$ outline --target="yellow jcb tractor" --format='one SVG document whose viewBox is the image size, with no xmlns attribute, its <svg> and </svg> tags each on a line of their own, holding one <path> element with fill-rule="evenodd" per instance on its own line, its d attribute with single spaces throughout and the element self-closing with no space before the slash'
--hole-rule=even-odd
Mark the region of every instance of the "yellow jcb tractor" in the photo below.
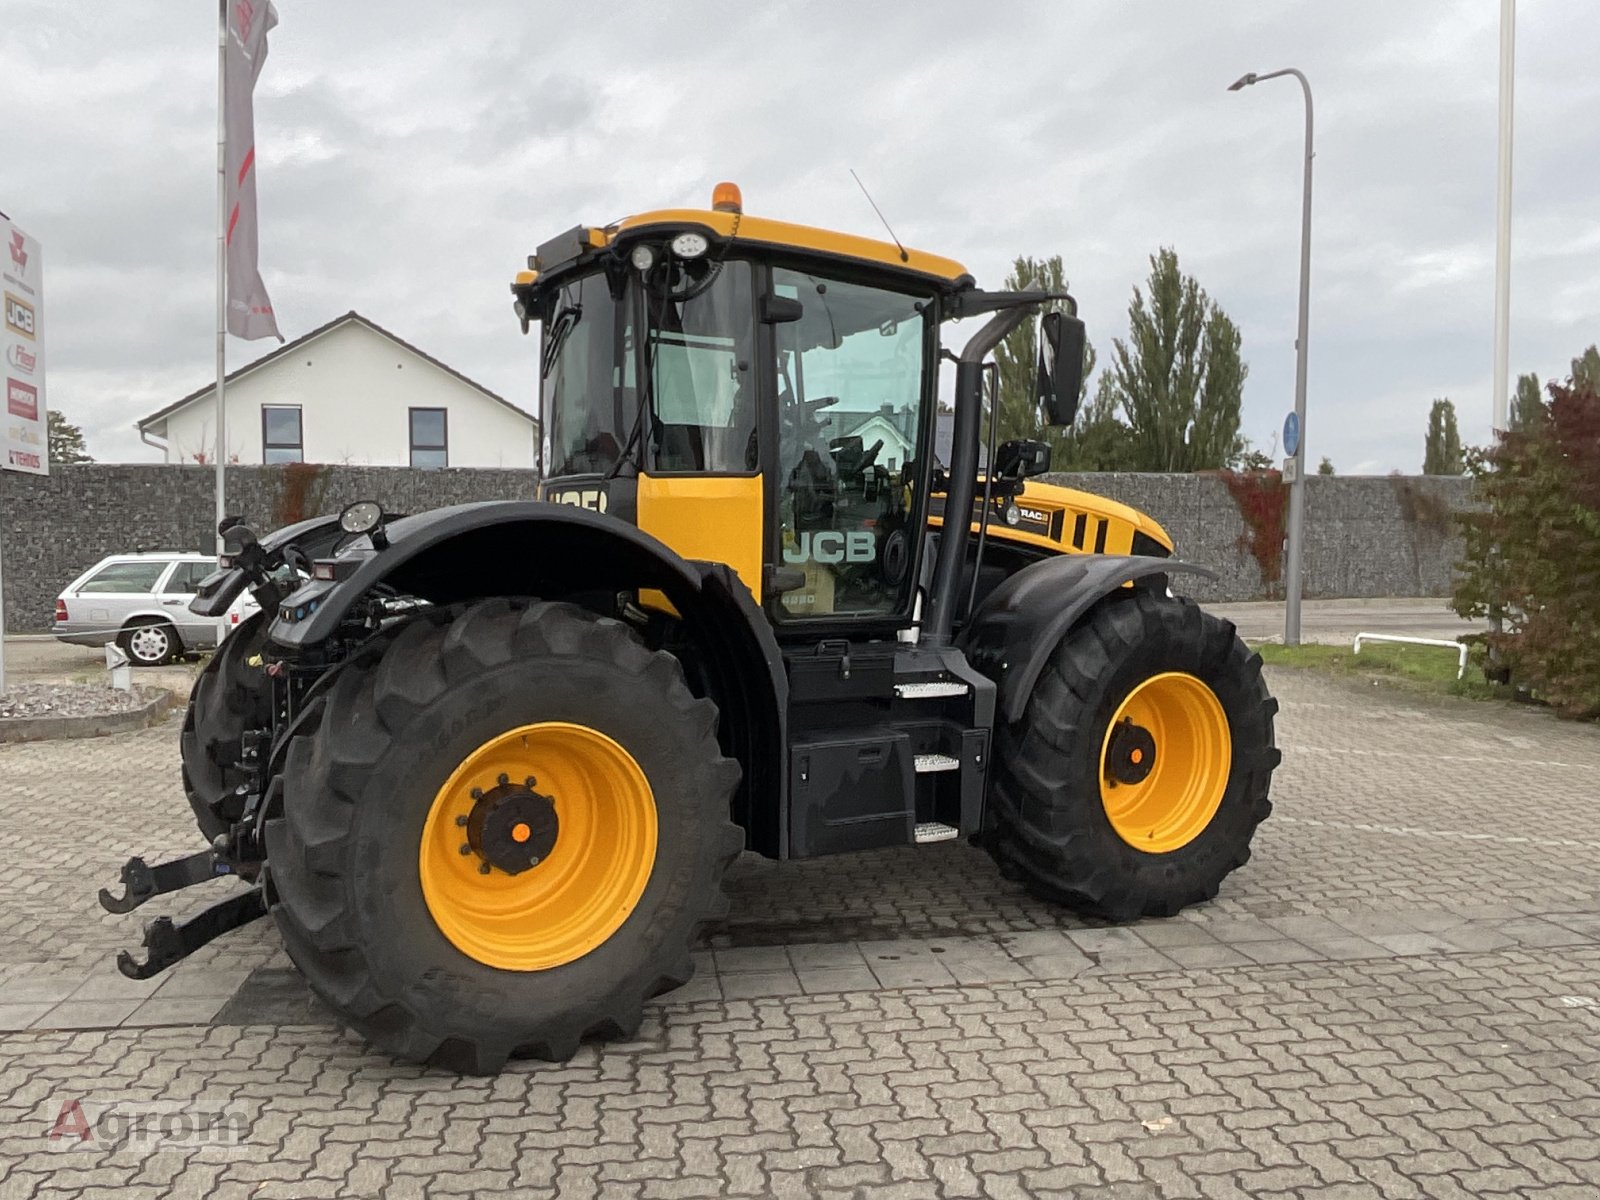
<svg viewBox="0 0 1600 1200">
<path fill-rule="evenodd" d="M 585 1037 L 629 1034 L 649 998 L 685 983 L 701 927 L 728 914 L 722 875 L 741 850 L 784 859 L 969 839 L 1037 896 L 1113 920 L 1169 915 L 1211 896 L 1248 855 L 1279 757 L 1259 661 L 1223 622 L 1171 590 L 1201 568 L 1178 562 L 1160 525 L 1127 507 L 1038 481 L 1050 458 L 1044 443 L 1010 440 L 980 463 L 985 358 L 1022 322 L 1039 319 L 1038 403 L 1051 424 L 1070 424 L 1080 395 L 1085 333 L 1066 294 L 982 291 L 957 262 L 895 245 L 746 215 L 735 187 L 719 185 L 711 209 L 654 210 L 605 227 L 577 227 L 543 244 L 511 286 L 523 331 L 540 327 L 539 375 L 547 459 L 540 499 L 476 503 L 394 518 L 369 501 L 259 537 L 234 518 L 222 523 L 227 556 L 194 605 L 215 615 L 249 587 L 265 610 L 226 641 L 194 688 L 182 741 L 183 781 L 209 848 L 169 864 L 130 860 L 105 907 L 123 913 L 160 894 L 226 874 L 246 886 L 181 925 L 162 917 L 145 929 L 145 958 L 119 957 L 125 974 L 147 978 L 223 932 L 270 912 L 308 983 L 346 1025 L 391 1054 L 471 1072 L 495 1072 L 511 1055 L 566 1060 Z M 940 451 L 940 359 L 956 359 L 948 449 Z M 957 355 L 940 349 L 947 321 L 988 317 Z"/>
</svg>

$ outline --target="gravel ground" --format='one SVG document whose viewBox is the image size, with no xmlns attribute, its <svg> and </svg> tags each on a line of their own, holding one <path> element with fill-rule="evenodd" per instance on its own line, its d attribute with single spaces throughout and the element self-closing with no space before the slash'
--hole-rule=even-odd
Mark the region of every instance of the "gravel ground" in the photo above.
<svg viewBox="0 0 1600 1200">
<path fill-rule="evenodd" d="M 102 716 L 138 709 L 156 699 L 162 689 L 136 686 L 127 691 L 119 691 L 103 685 L 29 682 L 12 685 L 0 696 L 0 719 L 23 718 Z"/>
</svg>

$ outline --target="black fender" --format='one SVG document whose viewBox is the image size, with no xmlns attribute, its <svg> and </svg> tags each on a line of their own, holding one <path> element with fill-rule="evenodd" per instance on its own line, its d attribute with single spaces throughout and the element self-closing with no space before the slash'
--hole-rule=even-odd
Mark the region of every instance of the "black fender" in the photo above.
<svg viewBox="0 0 1600 1200">
<path fill-rule="evenodd" d="M 1070 629 L 1099 601 L 1126 584 L 1146 579 L 1165 587 L 1164 576 L 1178 572 L 1218 578 L 1211 569 L 1166 558 L 1146 556 L 1064 555 L 1033 563 L 1013 574 L 991 592 L 963 629 L 958 644 L 979 671 L 996 681 L 998 712 L 1007 723 L 1019 720 L 1047 659 Z"/>
<path fill-rule="evenodd" d="M 726 564 L 686 560 L 665 544 L 616 517 L 573 506 L 533 501 L 492 501 L 441 508 L 399 519 L 385 527 L 387 545 L 375 551 L 366 537 L 339 553 L 338 582 L 308 582 L 283 602 L 268 634 L 274 651 L 286 657 L 309 659 L 339 628 L 359 600 L 379 584 L 442 606 L 499 595 L 578 601 L 646 588 L 662 592 L 679 615 L 678 637 L 692 648 L 707 693 L 719 706 L 724 747 L 745 771 L 733 818 L 746 828 L 752 848 L 776 857 L 785 853 L 787 675 L 772 628 L 750 591 Z"/>
</svg>

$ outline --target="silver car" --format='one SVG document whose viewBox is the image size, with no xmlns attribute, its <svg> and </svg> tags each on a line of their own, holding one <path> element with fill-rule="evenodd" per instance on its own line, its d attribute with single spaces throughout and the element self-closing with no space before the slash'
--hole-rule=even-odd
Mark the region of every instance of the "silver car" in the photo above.
<svg viewBox="0 0 1600 1200">
<path fill-rule="evenodd" d="M 188 610 L 200 582 L 217 569 L 217 558 L 194 552 L 161 551 L 108 556 L 78 578 L 57 598 L 53 634 L 64 642 L 96 646 L 115 640 L 136 665 L 157 666 L 188 653 L 216 648 L 221 637 L 258 609 L 246 592 L 222 620 L 197 616 Z"/>
</svg>

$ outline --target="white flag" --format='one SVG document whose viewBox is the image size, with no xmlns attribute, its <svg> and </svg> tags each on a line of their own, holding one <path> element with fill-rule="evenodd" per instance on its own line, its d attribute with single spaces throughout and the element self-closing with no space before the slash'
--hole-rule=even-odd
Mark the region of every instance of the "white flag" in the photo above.
<svg viewBox="0 0 1600 1200">
<path fill-rule="evenodd" d="M 258 267 L 258 233 L 253 122 L 253 89 L 267 55 L 267 32 L 277 24 L 277 13 L 270 0 L 223 0 L 227 29 L 224 73 L 225 173 L 227 193 L 226 242 L 227 293 L 226 322 L 227 331 L 246 340 L 273 336 L 283 340 Z"/>
</svg>

